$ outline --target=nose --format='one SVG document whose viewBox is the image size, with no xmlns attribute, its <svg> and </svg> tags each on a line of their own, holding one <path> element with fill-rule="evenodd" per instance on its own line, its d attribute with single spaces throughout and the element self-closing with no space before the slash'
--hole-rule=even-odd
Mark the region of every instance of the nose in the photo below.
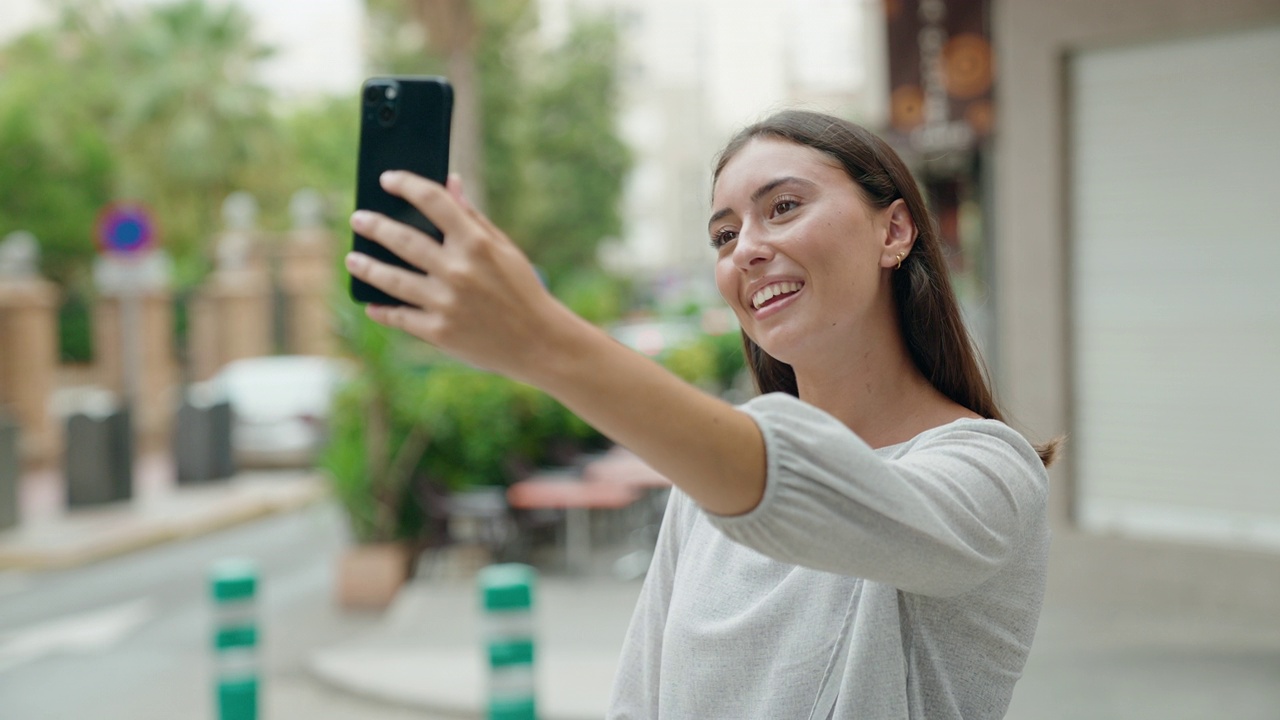
<svg viewBox="0 0 1280 720">
<path fill-rule="evenodd" d="M 732 258 L 736 267 L 746 270 L 757 264 L 770 261 L 774 254 L 775 250 L 762 233 L 745 224 L 739 231 L 732 253 Z"/>
</svg>

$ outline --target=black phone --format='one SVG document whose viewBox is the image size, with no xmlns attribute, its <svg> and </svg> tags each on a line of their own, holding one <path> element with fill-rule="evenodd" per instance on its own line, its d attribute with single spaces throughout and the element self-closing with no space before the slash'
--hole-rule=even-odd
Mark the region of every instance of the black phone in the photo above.
<svg viewBox="0 0 1280 720">
<path fill-rule="evenodd" d="M 356 208 L 374 211 L 410 225 L 441 241 L 442 235 L 425 216 L 404 199 L 388 194 L 379 184 L 379 176 L 387 170 L 406 170 L 444 184 L 447 177 L 453 97 L 453 88 L 445 78 L 430 76 L 380 76 L 365 80 L 361 92 L 361 118 L 356 190 Z M 379 244 L 353 232 L 353 250 L 390 264 L 421 272 Z M 349 292 L 356 302 L 403 306 L 407 303 L 352 277 Z"/>
</svg>

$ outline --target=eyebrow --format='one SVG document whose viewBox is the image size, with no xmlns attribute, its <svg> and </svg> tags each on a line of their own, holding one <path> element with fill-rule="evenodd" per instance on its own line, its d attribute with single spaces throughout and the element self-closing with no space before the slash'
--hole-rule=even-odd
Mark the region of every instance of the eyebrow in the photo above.
<svg viewBox="0 0 1280 720">
<path fill-rule="evenodd" d="M 815 186 L 814 182 L 795 176 L 785 176 L 765 183 L 752 193 L 750 200 L 752 204 L 756 203 L 764 196 L 780 186 L 790 183 L 794 183 L 809 186 Z M 732 210 L 728 208 L 722 208 L 712 214 L 708 222 L 708 227 L 724 217 L 731 214 Z"/>
</svg>

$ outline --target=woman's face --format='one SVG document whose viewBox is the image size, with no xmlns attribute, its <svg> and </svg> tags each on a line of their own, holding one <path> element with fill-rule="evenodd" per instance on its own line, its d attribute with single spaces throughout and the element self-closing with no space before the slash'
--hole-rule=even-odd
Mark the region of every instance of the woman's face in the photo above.
<svg viewBox="0 0 1280 720">
<path fill-rule="evenodd" d="M 894 206 L 880 211 L 869 206 L 859 188 L 833 159 L 810 147 L 775 138 L 758 138 L 749 142 L 724 166 L 714 187 L 709 234 L 717 253 L 716 278 L 718 290 L 735 313 L 746 334 L 775 359 L 797 366 L 810 362 L 838 361 L 838 355 L 856 350 L 856 342 L 869 340 L 874 332 L 893 326 L 892 301 L 884 268 L 894 265 L 887 240 L 891 233 L 890 217 Z"/>
</svg>

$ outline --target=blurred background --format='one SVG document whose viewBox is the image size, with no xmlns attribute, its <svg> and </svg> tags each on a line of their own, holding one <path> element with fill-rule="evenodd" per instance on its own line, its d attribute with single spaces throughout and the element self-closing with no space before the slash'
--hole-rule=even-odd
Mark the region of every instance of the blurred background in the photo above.
<svg viewBox="0 0 1280 720">
<path fill-rule="evenodd" d="M 474 716 L 482 689 L 473 593 L 476 570 L 493 561 L 530 562 L 545 578 L 546 717 L 597 717 L 667 492 L 664 480 L 540 392 L 460 365 L 369 323 L 349 300 L 340 260 L 349 244 L 362 79 L 380 73 L 447 75 L 456 88 L 451 162 L 478 204 L 527 251 L 556 295 L 580 314 L 707 391 L 737 402 L 750 396 L 736 326 L 716 294 L 704 231 L 715 152 L 740 127 L 786 106 L 823 110 L 861 123 L 888 138 L 913 168 L 939 218 L 961 304 L 1012 423 L 1036 441 L 1066 434 L 1065 457 L 1051 471 L 1055 544 L 1045 616 L 1010 718 L 1280 718 L 1280 478 L 1266 451 L 1280 427 L 1280 301 L 1271 272 L 1280 262 L 1274 171 L 1280 164 L 1280 2 L 1272 0 L 350 0 L 6 0 L 0 12 L 0 717 L 218 717 L 210 685 L 222 666 L 208 639 L 216 614 L 206 576 L 215 560 L 247 556 L 257 567 L 262 713 L 281 718 Z"/>
</svg>

